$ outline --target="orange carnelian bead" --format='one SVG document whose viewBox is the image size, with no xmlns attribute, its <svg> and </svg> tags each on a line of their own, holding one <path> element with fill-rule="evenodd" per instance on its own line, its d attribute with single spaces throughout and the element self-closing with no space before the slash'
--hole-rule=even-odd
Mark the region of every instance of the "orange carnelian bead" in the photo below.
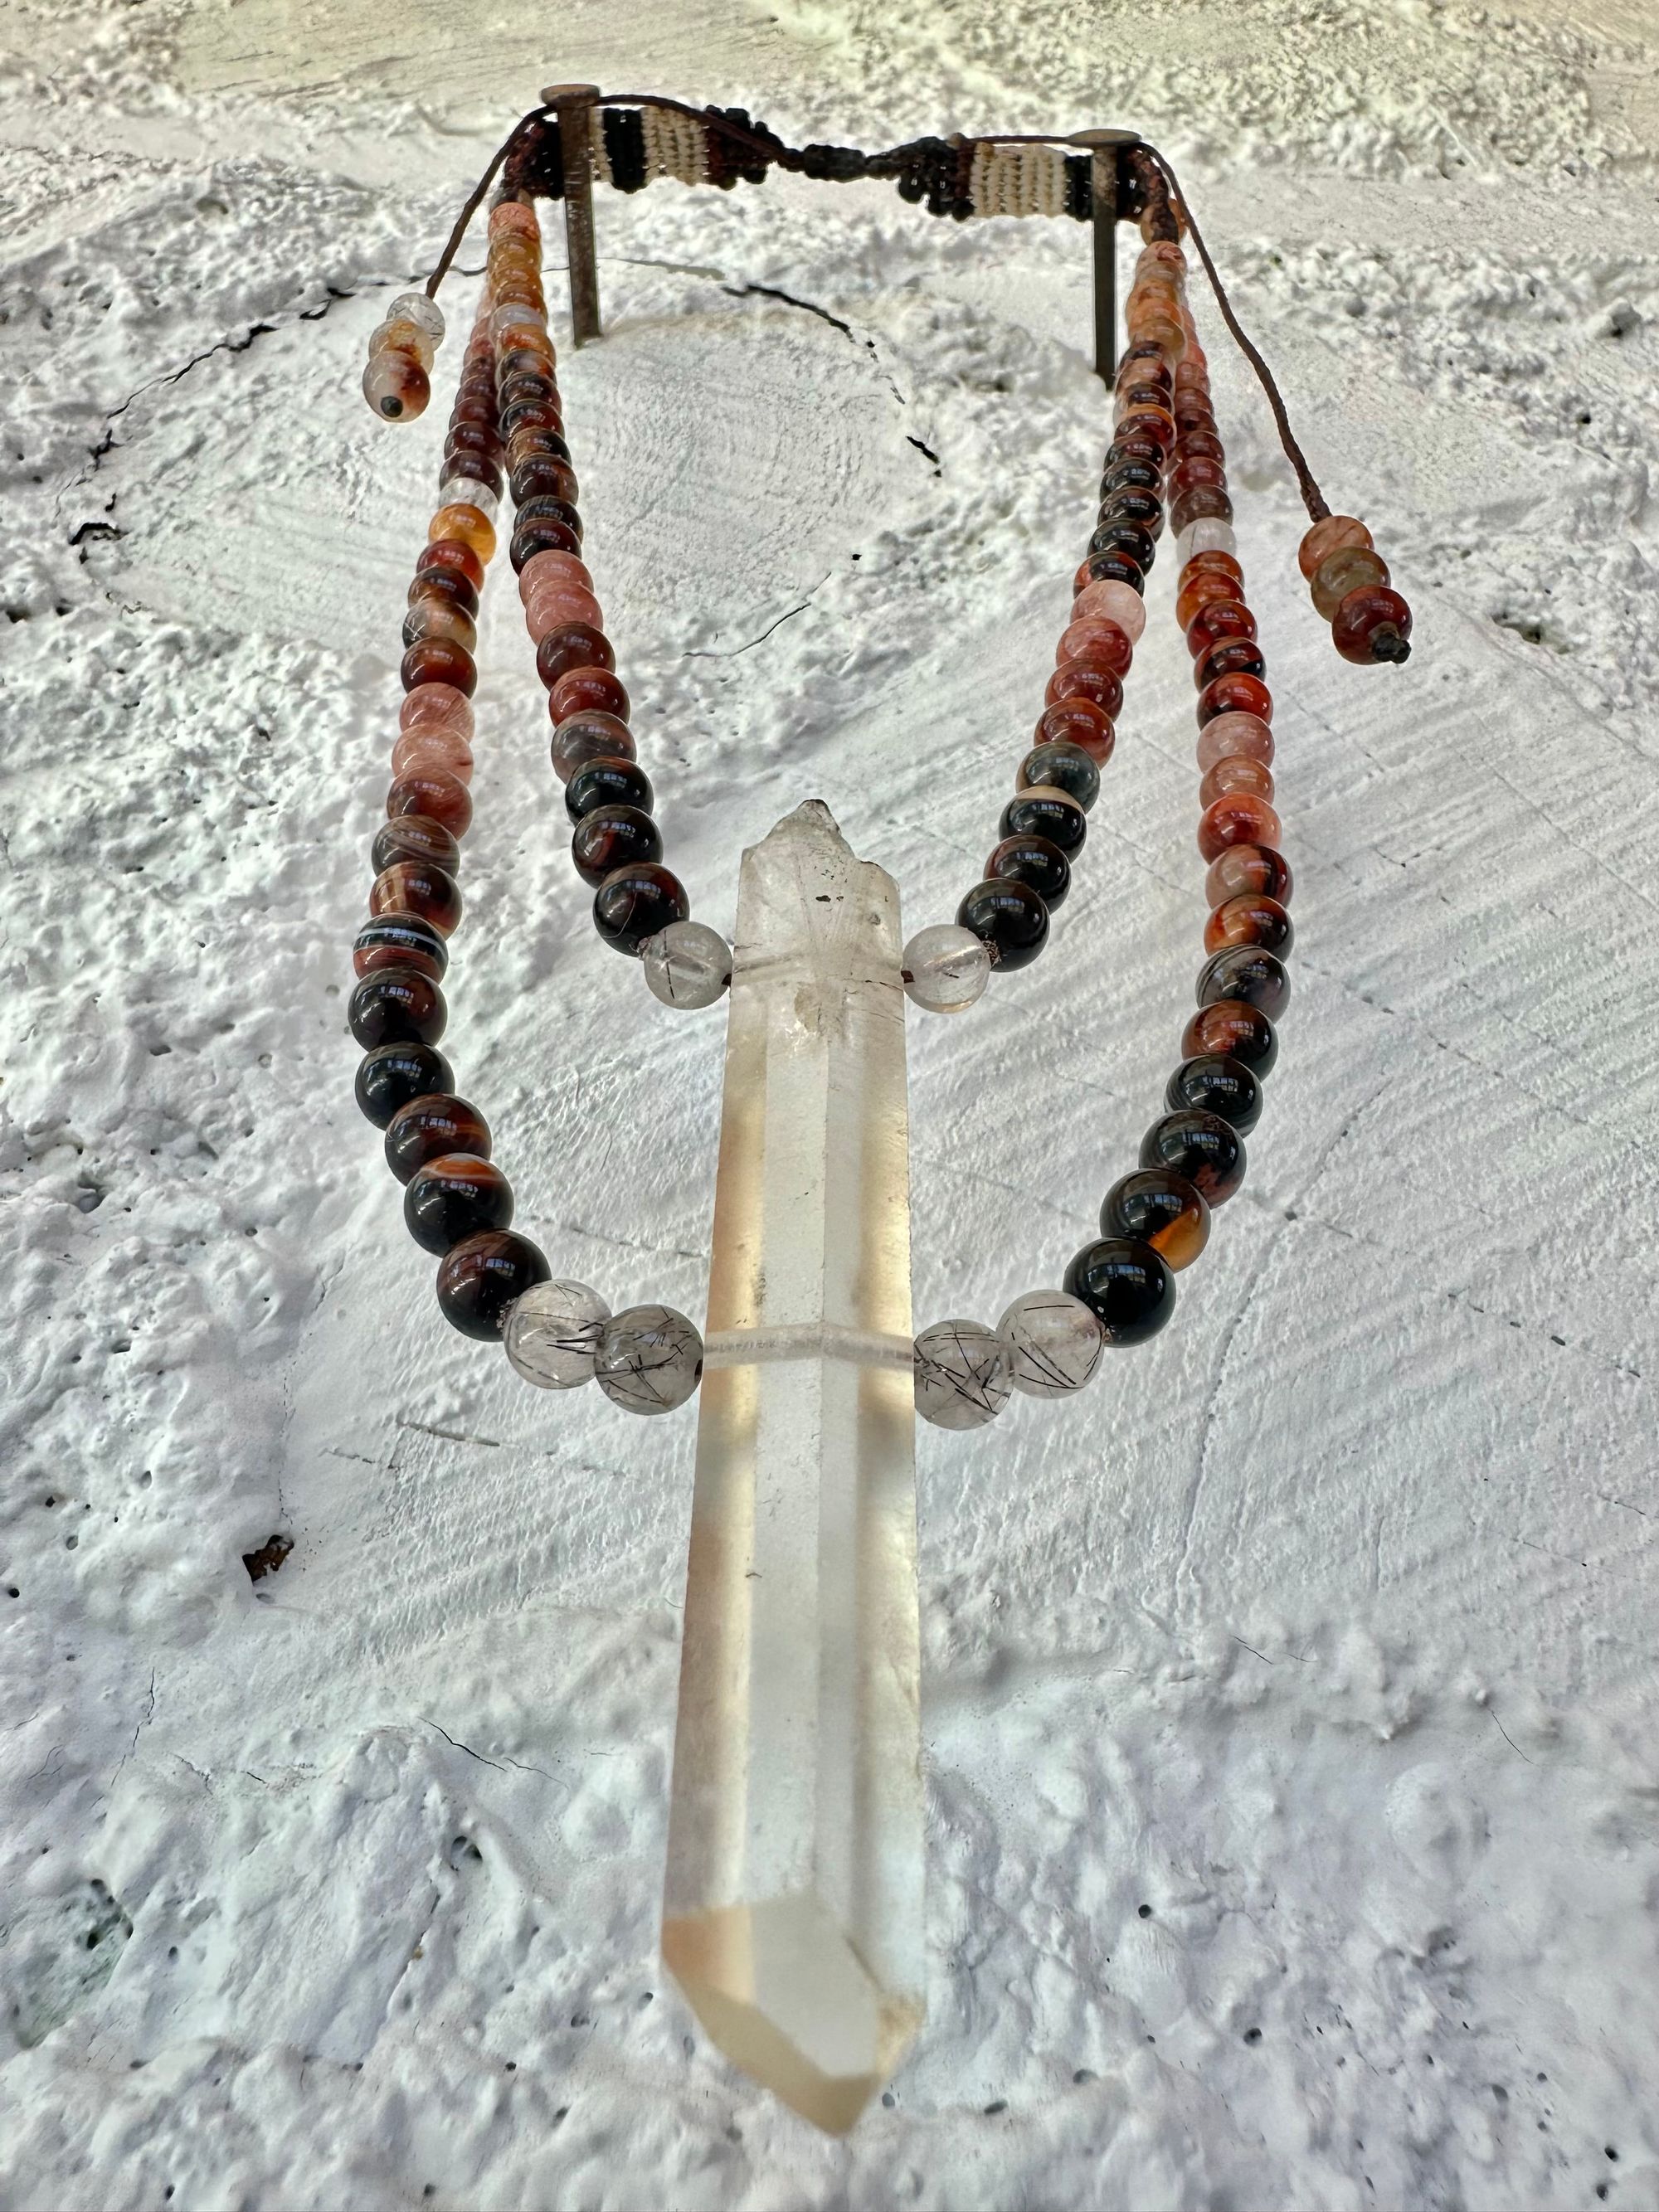
<svg viewBox="0 0 1659 2212">
<path fill-rule="evenodd" d="M 1226 848 L 1212 865 L 1206 876 L 1206 897 L 1212 908 L 1239 896 L 1266 896 L 1287 907 L 1292 896 L 1293 878 L 1288 864 L 1276 849 L 1238 844 Z"/>
<path fill-rule="evenodd" d="M 1312 525 L 1301 541 L 1297 555 L 1298 565 L 1304 577 L 1310 580 L 1323 561 L 1336 550 L 1346 547 L 1372 548 L 1373 539 L 1368 527 L 1355 517 L 1330 515 Z"/>
<path fill-rule="evenodd" d="M 1232 596 L 1239 596 L 1244 580 L 1242 566 L 1234 555 L 1218 548 L 1197 552 L 1189 557 L 1181 570 L 1177 581 L 1177 592 L 1183 592 L 1200 574 L 1216 573 L 1231 578 L 1239 588 Z"/>
<path fill-rule="evenodd" d="M 1237 579 L 1221 572 L 1205 570 L 1181 584 L 1176 601 L 1176 611 L 1178 626 L 1185 632 L 1202 607 L 1212 602 L 1237 599 L 1239 586 Z"/>
<path fill-rule="evenodd" d="M 1072 663 L 1054 672 L 1045 688 L 1045 705 L 1052 705 L 1066 699 L 1082 698 L 1094 702 L 1110 718 L 1115 718 L 1121 707 L 1124 691 L 1121 679 L 1114 672 L 1081 663 Z"/>
<path fill-rule="evenodd" d="M 1200 770 L 1206 773 L 1224 757 L 1249 757 L 1267 767 L 1274 757 L 1274 741 L 1270 727 L 1254 714 L 1235 712 L 1215 717 L 1201 729 L 1197 744 L 1197 759 Z"/>
<path fill-rule="evenodd" d="M 436 510 L 428 528 L 428 542 L 447 541 L 459 542 L 472 551 L 479 562 L 488 564 L 495 549 L 495 531 L 485 514 L 468 502 L 454 502 Z"/>
<path fill-rule="evenodd" d="M 1292 921 L 1283 904 L 1266 895 L 1243 894 L 1225 901 L 1212 910 L 1204 933 L 1204 947 L 1208 953 L 1235 945 L 1255 945 L 1279 954 L 1290 950 L 1294 936 Z"/>
<path fill-rule="evenodd" d="M 1238 712 L 1251 715 L 1264 722 L 1271 722 L 1273 708 L 1272 695 L 1261 678 L 1237 672 L 1218 678 L 1200 694 L 1196 712 L 1200 729 L 1211 720 L 1226 713 Z"/>
<path fill-rule="evenodd" d="M 1245 794 L 1231 794 L 1212 803 L 1201 816 L 1197 839 L 1200 852 L 1206 862 L 1212 861 L 1228 847 L 1243 844 L 1276 848 L 1282 831 L 1278 815 L 1266 801 Z"/>
<path fill-rule="evenodd" d="M 1103 766 L 1109 759 L 1115 745 L 1115 727 L 1109 716 L 1090 698 L 1077 696 L 1063 699 L 1047 707 L 1036 722 L 1033 738 L 1034 746 L 1062 740 L 1075 743 L 1090 754 L 1097 766 Z"/>
</svg>

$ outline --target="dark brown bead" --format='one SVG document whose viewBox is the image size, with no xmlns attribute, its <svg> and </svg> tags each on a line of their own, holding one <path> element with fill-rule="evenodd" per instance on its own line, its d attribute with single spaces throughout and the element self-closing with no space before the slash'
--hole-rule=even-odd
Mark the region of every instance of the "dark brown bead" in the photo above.
<svg viewBox="0 0 1659 2212">
<path fill-rule="evenodd" d="M 349 1023 L 355 1039 L 366 1051 L 387 1043 L 405 1042 L 438 1043 L 447 1024 L 447 1006 L 441 988 L 432 977 L 410 967 L 389 967 L 375 970 L 356 984 L 349 1006 Z"/>
<path fill-rule="evenodd" d="M 1142 1167 L 1170 1169 L 1192 1184 L 1212 1208 L 1229 1200 L 1243 1182 L 1246 1164 L 1244 1142 L 1231 1125 L 1216 1115 L 1189 1109 L 1165 1115 L 1148 1129 L 1139 1149 Z"/>
<path fill-rule="evenodd" d="M 614 650 L 603 633 L 587 623 L 562 623 L 547 632 L 538 644 L 536 659 L 538 673 L 550 690 L 562 678 L 576 670 L 597 669 L 608 672 L 615 671 Z"/>
<path fill-rule="evenodd" d="M 420 577 L 435 570 L 461 574 L 473 587 L 475 593 L 482 589 L 484 574 L 483 564 L 471 548 L 457 539 L 442 539 L 426 544 L 416 562 L 416 576 Z"/>
<path fill-rule="evenodd" d="M 1194 593 L 1203 600 L 1188 623 L 1186 634 L 1189 653 L 1198 661 L 1222 641 L 1239 639 L 1255 640 L 1257 631 L 1256 621 L 1247 605 L 1235 593 L 1229 597 L 1206 596 L 1200 592 Z"/>
<path fill-rule="evenodd" d="M 550 718 L 558 725 L 577 714 L 604 713 L 626 723 L 629 710 L 629 694 L 620 679 L 612 672 L 598 666 L 579 666 L 568 671 L 553 686 L 549 701 Z"/>
<path fill-rule="evenodd" d="M 552 495 L 574 504 L 579 495 L 578 478 L 568 462 L 539 454 L 521 459 L 513 469 L 508 483 L 514 501 L 521 502 L 542 495 Z"/>
<path fill-rule="evenodd" d="M 509 558 L 516 574 L 540 551 L 555 550 L 580 555 L 581 542 L 576 532 L 554 518 L 539 519 L 514 530 L 509 546 Z"/>
<path fill-rule="evenodd" d="M 406 1186 L 404 1205 L 405 1224 L 416 1242 L 427 1250 L 442 1255 L 465 1239 L 485 1231 L 507 1230 L 514 1211 L 514 1194 L 506 1176 L 490 1162 L 471 1154 L 441 1155 L 419 1168 Z"/>
<path fill-rule="evenodd" d="M 490 1133 L 482 1115 L 470 1103 L 447 1091 L 420 1095 L 395 1113 L 386 1128 L 386 1155 L 389 1167 L 400 1182 L 405 1183 L 426 1162 L 450 1152 L 466 1152 L 488 1159 L 491 1150 Z"/>
<path fill-rule="evenodd" d="M 1139 1170 L 1116 1182 L 1103 1200 L 1099 1216 L 1102 1236 L 1135 1238 L 1152 1245 L 1172 1270 L 1182 1270 L 1199 1256 L 1207 1243 L 1210 1223 L 1208 1206 L 1194 1187 L 1174 1170 L 1160 1167 Z"/>
<path fill-rule="evenodd" d="M 574 824 L 602 805 L 622 805 L 651 814 L 655 797 L 648 775 L 631 757 L 632 743 L 624 726 L 618 726 L 628 742 L 627 753 L 605 754 L 592 759 L 573 772 L 564 787 L 566 813 Z M 567 732 L 581 725 L 566 724 Z"/>
<path fill-rule="evenodd" d="M 1290 979 L 1285 967 L 1273 952 L 1255 945 L 1228 945 L 1212 954 L 1200 971 L 1197 984 L 1197 999 L 1200 1007 L 1224 1001 L 1239 1000 L 1256 1006 L 1276 1022 L 1291 1000 Z"/>
<path fill-rule="evenodd" d="M 1014 834 L 1003 838 L 988 856 L 983 872 L 986 879 L 1004 878 L 1025 884 L 1035 890 L 1051 911 L 1063 902 L 1070 888 L 1070 862 L 1060 847 L 1039 834 Z"/>
<path fill-rule="evenodd" d="M 1258 1121 L 1261 1105 L 1261 1083 L 1254 1072 L 1240 1061 L 1228 1055 L 1206 1054 L 1183 1060 L 1171 1075 L 1165 1093 L 1165 1103 L 1171 1112 L 1192 1109 L 1218 1115 L 1243 1134 L 1249 1134 Z"/>
<path fill-rule="evenodd" d="M 439 1267 L 436 1287 L 439 1304 L 446 1319 L 465 1335 L 483 1340 L 499 1338 L 507 1308 L 536 1284 L 550 1279 L 551 1270 L 543 1253 L 527 1239 L 510 1231 L 490 1231 L 468 1237 L 446 1254 Z"/>
<path fill-rule="evenodd" d="M 1270 1018 L 1259 1009 L 1241 1001 L 1220 1001 L 1200 1009 L 1187 1024 L 1180 1044 L 1183 1059 L 1211 1055 L 1233 1057 L 1249 1066 L 1260 1080 L 1270 1073 L 1277 1058 L 1277 1036 Z"/>
<path fill-rule="evenodd" d="M 429 682 L 448 684 L 470 699 L 477 686 L 477 669 L 471 654 L 452 641 L 429 637 L 412 647 L 404 653 L 400 668 L 400 678 L 405 693 Z"/>
<path fill-rule="evenodd" d="M 416 574 L 411 582 L 407 597 L 407 604 L 410 607 L 441 598 L 476 621 L 479 603 L 477 591 L 460 570 L 436 568 Z"/>
<path fill-rule="evenodd" d="M 438 821 L 418 814 L 404 814 L 387 821 L 376 835 L 372 848 L 372 866 L 376 876 L 401 860 L 431 864 L 453 876 L 458 870 L 460 848 L 453 833 Z"/>
<path fill-rule="evenodd" d="M 1231 639 L 1212 647 L 1194 665 L 1194 686 L 1200 692 L 1223 676 L 1243 674 L 1264 679 L 1266 673 L 1265 658 L 1258 644 L 1252 639 L 1240 637 Z"/>
<path fill-rule="evenodd" d="M 1049 841 L 1069 856 L 1080 849 L 1086 837 L 1087 820 L 1085 808 L 1067 792 L 1056 787 L 1028 788 L 1017 791 L 1003 809 L 999 829 L 1002 836 L 1036 836 Z"/>
<path fill-rule="evenodd" d="M 431 864 L 416 860 L 401 860 L 392 863 L 377 875 L 370 890 L 369 906 L 372 915 L 410 915 L 425 921 L 447 938 L 459 924 L 463 902 L 459 887 L 447 872 Z"/>
<path fill-rule="evenodd" d="M 1210 866 L 1206 884 L 1206 897 L 1212 908 L 1242 895 L 1264 895 L 1287 907 L 1293 892 L 1293 877 L 1288 863 L 1276 848 L 1254 844 L 1236 844 L 1223 851 Z"/>
<path fill-rule="evenodd" d="M 650 815 L 631 805 L 611 803 L 599 805 L 576 822 L 571 846 L 572 861 L 583 880 L 596 887 L 616 871 L 635 862 L 653 862 L 661 860 L 663 847 L 660 832 Z"/>
<path fill-rule="evenodd" d="M 440 491 L 460 480 L 482 486 L 499 499 L 503 485 L 502 470 L 495 460 L 488 456 L 463 452 L 453 453 L 446 452 L 439 472 Z"/>
<path fill-rule="evenodd" d="M 957 910 L 956 921 L 981 939 L 989 951 L 994 969 L 1012 971 L 1023 968 L 1036 958 L 1048 940 L 1049 927 L 1047 903 L 1030 885 L 1016 880 L 1000 878 L 983 880 L 965 896 Z"/>
<path fill-rule="evenodd" d="M 1138 1239 L 1114 1237 L 1091 1244 L 1075 1255 L 1066 1270 L 1062 1287 L 1093 1311 L 1108 1345 L 1124 1348 L 1148 1340 L 1165 1325 L 1175 1310 L 1176 1292 L 1172 1275 L 1164 1258 L 1150 1245 Z"/>
<path fill-rule="evenodd" d="M 1072 664 L 1056 670 L 1045 688 L 1045 703 L 1051 706 L 1068 699 L 1082 697 L 1098 706 L 1109 719 L 1115 719 L 1122 706 L 1123 689 L 1120 677 L 1108 670 Z"/>
<path fill-rule="evenodd" d="M 1200 487 L 1183 494 L 1171 503 L 1169 519 L 1170 527 L 1177 537 L 1194 520 L 1207 518 L 1230 521 L 1233 515 L 1233 506 L 1228 493 L 1215 488 Z"/>
<path fill-rule="evenodd" d="M 1347 593 L 1339 605 L 1332 621 L 1333 637 L 1340 653 L 1349 661 L 1362 665 L 1376 662 L 1400 663 L 1409 658 L 1412 617 L 1408 605 L 1400 594 L 1386 586 L 1362 586 Z"/>
<path fill-rule="evenodd" d="M 354 971 L 359 978 L 387 966 L 407 966 L 441 981 L 449 960 L 443 934 L 424 920 L 412 914 L 397 913 L 377 916 L 359 931 L 354 943 Z"/>
<path fill-rule="evenodd" d="M 690 899 L 678 878 L 659 863 L 638 863 L 618 867 L 597 890 L 592 909 L 595 927 L 604 942 L 622 952 L 636 957 L 644 942 L 672 923 L 690 918 Z"/>
<path fill-rule="evenodd" d="M 1271 692 L 1259 678 L 1241 675 L 1223 677 L 1208 686 L 1198 697 L 1197 717 L 1200 727 L 1223 713 L 1239 712 L 1250 714 L 1265 722 L 1271 723 L 1273 706 Z"/>
<path fill-rule="evenodd" d="M 1281 956 L 1291 949 L 1295 936 L 1291 919 L 1282 903 L 1264 894 L 1244 894 L 1229 898 L 1212 910 L 1203 935 L 1206 951 L 1215 952 L 1231 945 L 1259 945 Z"/>
<path fill-rule="evenodd" d="M 354 1088 L 360 1111 L 382 1131 L 402 1108 L 417 1097 L 449 1091 L 453 1078 L 447 1060 L 434 1047 L 414 1042 L 387 1044 L 372 1049 L 359 1065 Z"/>
<path fill-rule="evenodd" d="M 464 836 L 471 822 L 472 808 L 467 786 L 446 769 L 420 769 L 396 779 L 387 793 L 386 812 L 389 820 L 406 815 L 420 816 L 436 823 L 458 839 Z"/>
</svg>

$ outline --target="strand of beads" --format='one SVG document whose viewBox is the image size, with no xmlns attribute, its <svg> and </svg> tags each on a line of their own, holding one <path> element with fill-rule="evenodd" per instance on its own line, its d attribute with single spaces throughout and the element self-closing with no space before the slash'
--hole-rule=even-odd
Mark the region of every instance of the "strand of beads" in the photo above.
<svg viewBox="0 0 1659 2212">
<path fill-rule="evenodd" d="M 410 422 L 424 413 L 430 398 L 430 373 L 446 329 L 445 317 L 434 300 L 423 292 L 410 291 L 393 300 L 386 317 L 372 334 L 362 390 L 371 408 L 382 420 Z"/>
<path fill-rule="evenodd" d="M 1410 655 L 1411 611 L 1407 601 L 1391 587 L 1389 568 L 1374 549 L 1371 533 L 1362 521 L 1349 516 L 1327 515 L 1312 525 L 1301 541 L 1297 557 L 1301 573 L 1308 580 L 1316 611 L 1331 624 L 1334 641 L 1342 658 L 1356 664 L 1403 663 Z"/>
<path fill-rule="evenodd" d="M 730 949 L 718 933 L 690 920 L 690 900 L 682 883 L 665 865 L 651 781 L 637 761 L 627 691 L 618 675 L 590 572 L 580 557 L 583 533 L 542 288 L 540 228 L 529 201 L 510 197 L 497 204 L 490 217 L 489 277 L 498 301 L 495 326 L 498 392 L 515 518 L 510 550 L 554 729 L 550 757 L 572 825 L 571 858 L 579 876 L 594 890 L 592 915 L 599 937 L 616 950 L 641 957 L 647 985 L 664 1003 L 687 1008 L 712 1005 L 731 980 Z"/>
</svg>

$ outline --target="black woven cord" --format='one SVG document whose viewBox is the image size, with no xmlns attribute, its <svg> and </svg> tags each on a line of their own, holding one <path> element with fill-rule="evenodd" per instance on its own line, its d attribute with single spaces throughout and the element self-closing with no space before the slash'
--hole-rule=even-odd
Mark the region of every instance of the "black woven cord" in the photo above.
<svg viewBox="0 0 1659 2212">
<path fill-rule="evenodd" d="M 643 190 L 647 183 L 642 118 L 638 109 L 608 107 L 603 111 L 602 122 L 607 158 L 614 186 L 627 194 Z"/>
</svg>

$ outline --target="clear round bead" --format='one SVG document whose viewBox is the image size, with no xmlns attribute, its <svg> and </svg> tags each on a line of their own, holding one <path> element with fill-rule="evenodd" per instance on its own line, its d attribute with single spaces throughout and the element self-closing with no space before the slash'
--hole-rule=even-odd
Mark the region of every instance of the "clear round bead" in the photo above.
<svg viewBox="0 0 1659 2212">
<path fill-rule="evenodd" d="M 562 1389 L 579 1386 L 593 1379 L 596 1352 L 611 1309 L 592 1287 L 569 1279 L 536 1284 L 509 1307 L 503 1330 L 504 1346 L 512 1366 L 523 1379 L 538 1388 Z"/>
<path fill-rule="evenodd" d="M 1086 1385 L 1095 1375 L 1103 1355 L 1104 1338 L 1095 1316 L 1080 1300 L 1062 1291 L 1036 1291 L 1013 1300 L 999 1322 L 996 1333 L 1009 1345 L 1012 1357 L 1011 1379 L 1014 1388 L 1040 1399 L 1064 1396 Z"/>
<path fill-rule="evenodd" d="M 1198 553 L 1218 550 L 1235 555 L 1237 551 L 1237 534 L 1231 522 L 1212 517 L 1200 517 L 1187 526 L 1178 535 L 1176 542 L 1177 560 L 1182 565 Z"/>
<path fill-rule="evenodd" d="M 994 1419 L 1006 1403 L 1012 1389 L 1010 1347 L 995 1331 L 972 1321 L 951 1320 L 933 1325 L 915 1337 L 914 1350 L 914 1386 L 916 1413 L 934 1425 L 951 1431 L 977 1427 Z"/>
<path fill-rule="evenodd" d="M 902 962 L 906 994 L 916 1004 L 929 1011 L 949 1013 L 964 1010 L 981 998 L 989 980 L 991 962 L 985 943 L 968 929 L 954 923 L 927 927 L 912 937 L 902 951 Z"/>
<path fill-rule="evenodd" d="M 387 322 L 404 320 L 416 324 L 426 334 L 434 348 L 442 341 L 446 330 L 446 318 L 437 302 L 422 291 L 414 290 L 398 295 L 392 302 L 386 317 Z"/>
<path fill-rule="evenodd" d="M 690 920 L 674 922 L 643 944 L 641 957 L 647 982 L 653 994 L 665 1004 L 679 1008 L 702 1009 L 714 1003 L 727 991 L 732 974 L 732 951 L 726 939 L 710 927 Z"/>
<path fill-rule="evenodd" d="M 602 1390 L 615 1404 L 635 1413 L 655 1414 L 674 1409 L 691 1396 L 702 1376 L 703 1357 L 702 1339 L 696 1326 L 680 1312 L 659 1304 L 632 1307 L 611 1316 L 603 1327 L 595 1360 L 595 1376 Z"/>
<path fill-rule="evenodd" d="M 438 503 L 441 507 L 456 503 L 466 503 L 477 508 L 492 525 L 497 520 L 500 502 L 497 494 L 483 481 L 468 477 L 452 476 L 445 478 L 439 487 Z"/>
</svg>

